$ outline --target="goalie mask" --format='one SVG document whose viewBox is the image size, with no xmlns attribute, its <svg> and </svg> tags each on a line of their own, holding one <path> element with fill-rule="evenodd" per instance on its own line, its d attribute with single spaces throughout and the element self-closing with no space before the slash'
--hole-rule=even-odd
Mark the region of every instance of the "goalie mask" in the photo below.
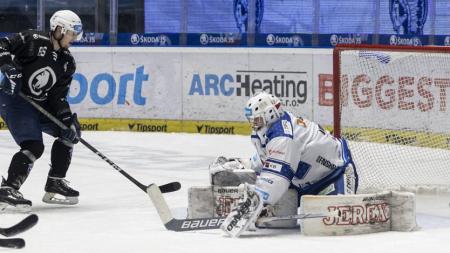
<svg viewBox="0 0 450 253">
<path fill-rule="evenodd" d="M 57 27 L 61 27 L 61 32 L 64 36 L 65 35 L 67 31 L 73 31 L 76 36 L 76 41 L 79 41 L 82 37 L 83 32 L 82 28 L 82 24 L 81 20 L 78 15 L 73 12 L 69 10 L 61 10 L 56 12 L 55 12 L 50 19 L 50 29 L 52 32 L 56 30 Z"/>
<path fill-rule="evenodd" d="M 283 110 L 281 107 L 281 103 L 280 99 L 270 94 L 265 92 L 261 92 L 250 98 L 245 109 L 245 115 L 250 124 L 253 129 L 257 131 L 264 127 L 269 126 L 277 120 L 283 115 Z"/>
</svg>

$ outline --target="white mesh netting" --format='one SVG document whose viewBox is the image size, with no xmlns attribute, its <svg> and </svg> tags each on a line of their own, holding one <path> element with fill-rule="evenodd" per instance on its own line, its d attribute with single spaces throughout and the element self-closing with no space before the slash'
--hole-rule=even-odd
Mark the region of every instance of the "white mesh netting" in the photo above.
<svg viewBox="0 0 450 253">
<path fill-rule="evenodd" d="M 447 101 L 450 94 L 450 53 L 434 52 L 413 52 L 405 50 L 392 51 L 379 49 L 340 50 L 339 65 L 341 74 L 340 83 L 340 119 L 341 135 L 350 141 L 350 146 L 360 177 L 360 193 L 391 189 L 405 189 L 417 192 L 448 192 L 450 185 L 450 109 Z"/>
</svg>

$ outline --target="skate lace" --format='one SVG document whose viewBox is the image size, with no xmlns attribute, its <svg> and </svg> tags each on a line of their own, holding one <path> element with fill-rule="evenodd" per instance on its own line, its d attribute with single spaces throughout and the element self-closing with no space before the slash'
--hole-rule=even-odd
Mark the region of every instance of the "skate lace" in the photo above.
<svg viewBox="0 0 450 253">
<path fill-rule="evenodd" d="M 14 197 L 18 199 L 23 199 L 23 195 L 17 190 L 13 188 L 8 188 L 8 193 Z"/>
<path fill-rule="evenodd" d="M 65 179 L 60 179 L 59 181 L 61 185 L 65 186 L 66 188 L 70 188 L 69 185 L 70 183 L 71 182 Z"/>
</svg>

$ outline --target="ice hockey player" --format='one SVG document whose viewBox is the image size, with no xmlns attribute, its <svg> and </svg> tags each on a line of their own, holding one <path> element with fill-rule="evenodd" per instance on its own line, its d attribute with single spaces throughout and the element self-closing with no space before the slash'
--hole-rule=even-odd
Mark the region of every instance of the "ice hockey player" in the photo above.
<svg viewBox="0 0 450 253">
<path fill-rule="evenodd" d="M 357 189 L 358 178 L 346 140 L 333 137 L 319 125 L 305 118 L 295 116 L 288 111 L 284 111 L 278 98 L 264 91 L 252 97 L 245 106 L 245 115 L 252 127 L 251 139 L 257 151 L 247 166 L 255 170 L 258 174 L 255 185 L 245 184 L 244 197 L 225 219 L 221 229 L 231 236 L 236 237 L 252 226 L 260 216 L 277 215 L 272 213 L 274 204 L 287 192 L 290 186 L 295 188 L 298 192 L 299 197 L 306 194 L 313 195 L 355 194 Z M 234 159 L 222 165 L 225 170 L 245 167 Z"/>
<path fill-rule="evenodd" d="M 45 33 L 29 30 L 0 39 L 0 70 L 1 74 L 0 91 L 0 114 L 20 149 L 12 158 L 8 171 L 7 180 L 3 178 L 0 190 L 0 204 L 3 209 L 9 205 L 25 210 L 29 209 L 33 203 L 29 200 L 24 198 L 19 189 L 27 178 L 36 160 L 43 154 L 44 146 L 42 133 L 44 132 L 56 138 L 51 149 L 51 163 L 45 188 L 44 202 L 49 203 L 74 204 L 78 203 L 79 192 L 68 186 L 65 178 L 70 164 L 74 144 L 76 144 L 80 135 L 80 126 L 76 114 L 72 113 L 66 98 L 76 67 L 73 57 L 68 49 L 72 42 L 79 40 L 82 35 L 82 24 L 80 18 L 73 12 L 69 10 L 61 10 L 54 13 L 50 19 L 50 33 Z M 54 124 L 18 95 L 19 91 L 38 103 L 64 123 L 69 129 L 63 130 Z"/>
</svg>

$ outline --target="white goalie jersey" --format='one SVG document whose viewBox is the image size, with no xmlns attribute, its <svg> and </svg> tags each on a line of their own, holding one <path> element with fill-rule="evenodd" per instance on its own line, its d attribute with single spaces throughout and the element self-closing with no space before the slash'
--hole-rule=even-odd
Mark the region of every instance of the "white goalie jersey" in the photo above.
<svg viewBox="0 0 450 253">
<path fill-rule="evenodd" d="M 277 121 L 270 125 L 269 129 L 263 130 L 253 131 L 251 138 L 257 150 L 257 154 L 252 157 L 252 166 L 259 174 L 256 184 L 257 188 L 265 203 L 272 204 L 276 203 L 287 190 L 291 184 L 298 189 L 300 194 L 317 194 L 343 174 L 347 166 L 352 162 L 350 153 L 345 140 L 341 140 L 334 137 L 317 124 L 304 118 L 298 117 L 289 112 L 285 112 Z"/>
</svg>

